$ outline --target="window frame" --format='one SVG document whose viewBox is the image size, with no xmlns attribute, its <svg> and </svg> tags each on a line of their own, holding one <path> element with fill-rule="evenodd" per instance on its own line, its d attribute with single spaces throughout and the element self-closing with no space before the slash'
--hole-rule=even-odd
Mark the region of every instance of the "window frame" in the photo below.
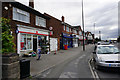
<svg viewBox="0 0 120 80">
<path fill-rule="evenodd" d="M 14 6 L 12 12 L 14 13 L 12 15 L 12 19 L 18 21 L 26 23 L 30 23 L 30 13 L 27 12 L 23 10 L 19 9 L 15 7 Z M 21 16 L 22 16 L 22 17 L 21 18 Z M 24 18 L 24 19 L 23 20 L 23 18 Z"/>
<path fill-rule="evenodd" d="M 36 16 L 35 19 L 35 23 L 36 21 L 35 25 L 37 26 L 46 27 L 46 19 L 42 18 L 43 17 Z"/>
</svg>

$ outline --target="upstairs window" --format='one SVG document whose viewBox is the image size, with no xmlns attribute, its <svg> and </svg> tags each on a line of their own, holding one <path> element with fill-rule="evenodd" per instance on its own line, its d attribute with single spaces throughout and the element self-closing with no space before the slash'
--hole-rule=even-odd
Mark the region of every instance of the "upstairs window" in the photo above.
<svg viewBox="0 0 120 80">
<path fill-rule="evenodd" d="M 77 31 L 75 30 L 73 30 L 73 33 L 77 34 Z"/>
<path fill-rule="evenodd" d="M 46 19 L 45 19 L 41 17 L 36 16 L 36 25 L 39 26 L 46 27 Z"/>
<path fill-rule="evenodd" d="M 82 35 L 82 33 L 83 32 L 79 31 L 79 35 Z"/>
<path fill-rule="evenodd" d="M 69 27 L 67 27 L 66 31 L 69 32 Z"/>
<path fill-rule="evenodd" d="M 71 28 L 69 28 L 70 33 L 71 32 Z"/>
<path fill-rule="evenodd" d="M 13 20 L 22 21 L 20 22 L 30 23 L 30 14 L 27 12 L 14 7 L 13 8 Z"/>
<path fill-rule="evenodd" d="M 64 30 L 65 32 L 66 28 L 64 25 Z"/>
</svg>

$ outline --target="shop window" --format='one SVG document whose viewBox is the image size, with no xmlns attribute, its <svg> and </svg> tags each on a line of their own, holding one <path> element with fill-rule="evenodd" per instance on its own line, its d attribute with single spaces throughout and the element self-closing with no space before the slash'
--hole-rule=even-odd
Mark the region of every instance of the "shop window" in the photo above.
<svg viewBox="0 0 120 80">
<path fill-rule="evenodd" d="M 28 34 L 27 37 L 27 49 L 32 49 L 32 42 L 31 35 Z"/>
<path fill-rule="evenodd" d="M 21 50 L 26 50 L 26 34 L 21 34 Z"/>
<path fill-rule="evenodd" d="M 20 45 L 21 43 L 21 50 L 25 50 L 32 49 L 32 40 L 31 35 L 27 34 L 21 34 L 21 40 Z"/>
</svg>

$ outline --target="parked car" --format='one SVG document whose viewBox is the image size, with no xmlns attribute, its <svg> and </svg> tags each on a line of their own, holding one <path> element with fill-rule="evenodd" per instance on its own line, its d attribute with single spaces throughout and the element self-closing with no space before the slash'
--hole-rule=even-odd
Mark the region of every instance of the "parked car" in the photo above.
<svg viewBox="0 0 120 80">
<path fill-rule="evenodd" d="M 113 45 L 99 45 L 95 46 L 95 48 L 93 54 L 94 67 L 97 69 L 99 69 L 101 67 L 110 67 L 115 68 L 113 67 L 117 68 L 120 67 L 120 52 L 118 48 Z"/>
</svg>

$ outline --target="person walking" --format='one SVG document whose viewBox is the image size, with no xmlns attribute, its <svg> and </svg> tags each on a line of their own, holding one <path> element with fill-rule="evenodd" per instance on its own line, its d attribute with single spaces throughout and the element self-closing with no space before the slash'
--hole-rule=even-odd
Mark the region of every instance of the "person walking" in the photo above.
<svg viewBox="0 0 120 80">
<path fill-rule="evenodd" d="M 41 47 L 39 45 L 37 52 L 38 56 L 37 60 L 40 60 L 41 54 Z"/>
</svg>

